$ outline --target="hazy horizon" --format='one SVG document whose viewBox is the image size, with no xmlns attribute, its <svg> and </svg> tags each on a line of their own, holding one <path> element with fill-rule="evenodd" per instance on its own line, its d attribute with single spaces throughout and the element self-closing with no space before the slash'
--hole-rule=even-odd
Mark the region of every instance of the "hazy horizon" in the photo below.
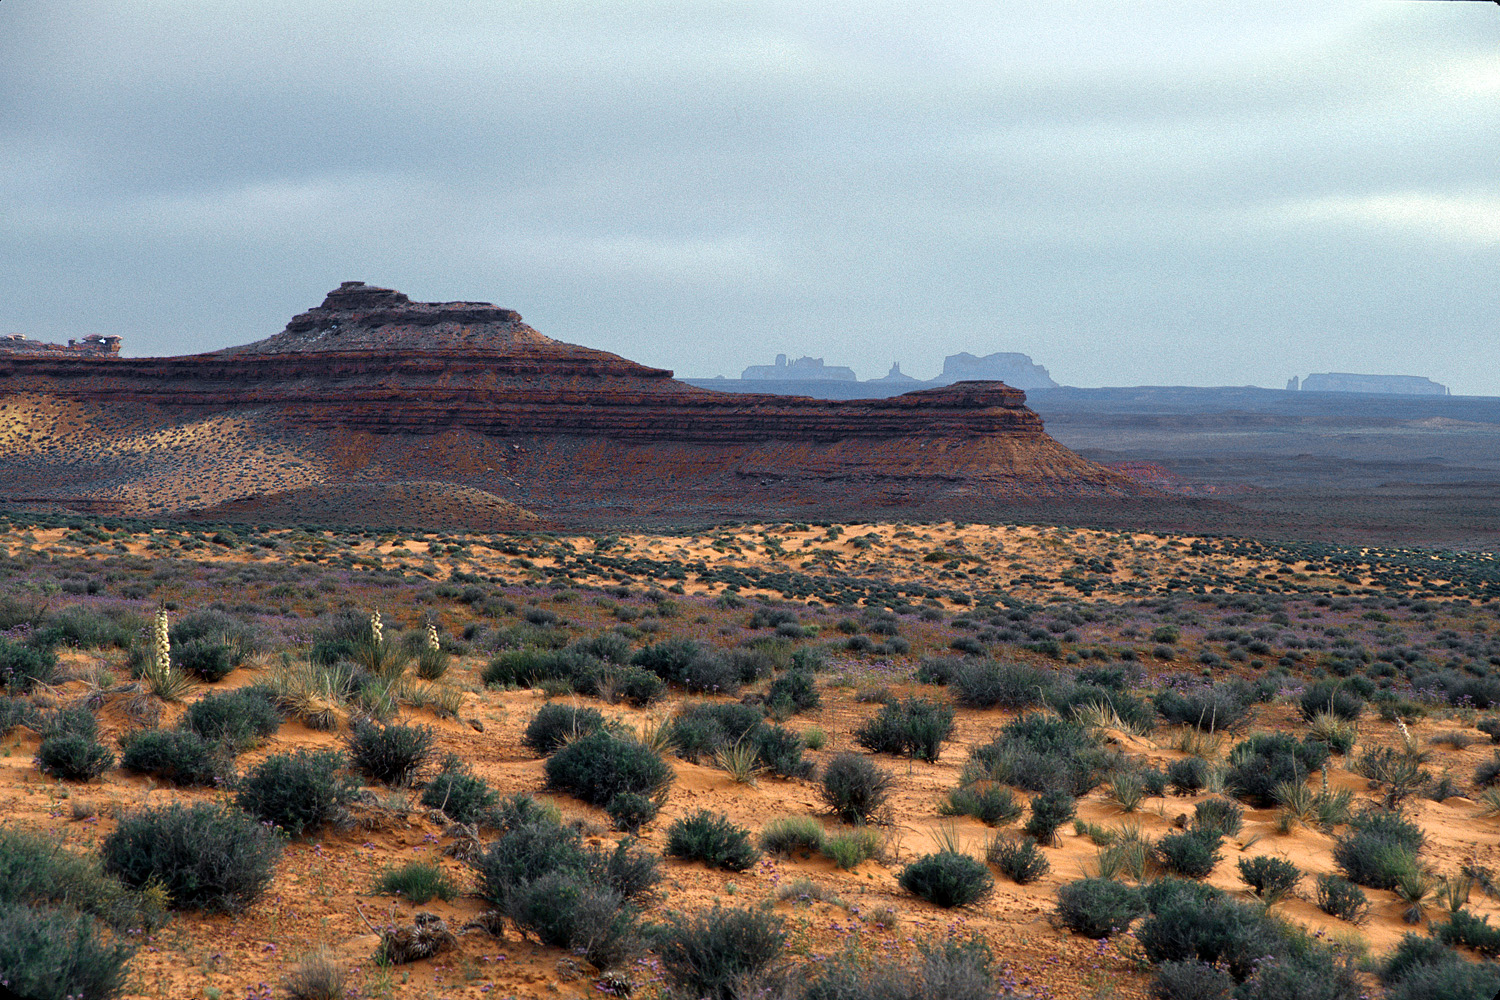
<svg viewBox="0 0 1500 1000">
<path fill-rule="evenodd" d="M 1464 395 L 1500 395 L 1500 194 L 1493 174 L 1500 123 L 1500 11 L 1491 3 L 1172 4 L 843 5 L 641 3 L 284 5 L 152 0 L 120 8 L 79 0 L 39 3 L 0 2 L 0 333 L 51 339 L 118 333 L 132 355 L 195 353 L 267 337 L 345 279 L 397 288 L 418 300 L 480 299 L 518 310 L 541 333 L 696 377 L 731 376 L 780 354 L 821 356 L 875 379 L 895 360 L 914 378 L 932 378 L 950 353 L 1025 352 L 1064 385 L 1284 385 L 1288 376 L 1330 371 L 1427 376 Z"/>
</svg>

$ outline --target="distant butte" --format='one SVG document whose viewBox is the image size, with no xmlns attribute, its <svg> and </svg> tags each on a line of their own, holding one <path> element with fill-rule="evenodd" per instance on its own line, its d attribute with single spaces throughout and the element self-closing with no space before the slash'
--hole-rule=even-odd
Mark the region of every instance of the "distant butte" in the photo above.
<svg viewBox="0 0 1500 1000">
<path fill-rule="evenodd" d="M 183 514 L 241 520 L 295 520 L 299 509 L 320 522 L 498 524 L 512 510 L 518 523 L 544 518 L 577 524 L 905 511 L 953 511 L 992 500 L 1139 496 L 1153 491 L 1081 458 L 1050 438 L 1020 391 L 999 382 L 967 382 L 881 399 L 830 401 L 794 396 L 716 393 L 675 381 L 671 372 L 543 336 L 511 310 L 480 302 L 417 303 L 397 291 L 346 281 L 318 306 L 293 318 L 282 332 L 255 343 L 199 356 L 97 360 L 63 354 L 0 356 L 0 500 L 139 514 Z M 412 482 L 420 482 L 422 502 L 412 506 Z"/>
</svg>

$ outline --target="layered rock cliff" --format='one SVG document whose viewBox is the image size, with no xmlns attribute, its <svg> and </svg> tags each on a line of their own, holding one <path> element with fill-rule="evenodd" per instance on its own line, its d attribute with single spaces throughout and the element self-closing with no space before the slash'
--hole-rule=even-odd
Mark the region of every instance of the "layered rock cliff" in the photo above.
<svg viewBox="0 0 1500 1000">
<path fill-rule="evenodd" d="M 1132 482 L 1078 457 L 1049 438 L 1021 392 L 998 382 L 965 382 L 884 399 L 828 401 L 800 397 L 715 393 L 674 380 L 670 372 L 542 336 L 512 311 L 483 303 L 414 303 L 400 293 L 348 281 L 274 337 L 225 351 L 187 357 L 92 360 L 69 355 L 0 356 L 0 426 L 22 427 L 20 413 L 52 413 L 54 432 L 15 438 L 0 460 L 14 498 L 74 501 L 139 513 L 224 507 L 250 518 L 259 500 L 281 512 L 294 497 L 351 483 L 445 482 L 565 520 L 586 520 L 610 511 L 633 516 L 733 517 L 741 501 L 765 510 L 843 506 L 851 516 L 869 505 L 916 505 L 963 496 L 1112 496 L 1141 492 Z M 340 498 L 370 495 L 341 488 Z M 193 447 L 166 443 L 184 435 Z"/>
</svg>

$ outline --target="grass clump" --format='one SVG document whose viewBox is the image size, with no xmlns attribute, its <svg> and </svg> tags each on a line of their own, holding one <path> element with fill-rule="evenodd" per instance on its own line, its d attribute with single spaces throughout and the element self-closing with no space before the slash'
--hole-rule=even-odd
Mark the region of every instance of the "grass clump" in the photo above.
<svg viewBox="0 0 1500 1000">
<path fill-rule="evenodd" d="M 1060 922 L 1074 932 L 1095 940 L 1116 935 L 1128 929 L 1131 923 L 1147 910 L 1141 890 L 1118 881 L 1102 878 L 1084 878 L 1060 886 L 1057 896 L 1056 913 Z"/>
<path fill-rule="evenodd" d="M 132 888 L 143 889 L 155 884 L 165 890 L 173 908 L 238 913 L 259 899 L 270 885 L 281 849 L 281 838 L 271 829 L 242 812 L 209 802 L 186 806 L 179 804 L 127 814 L 100 847 L 104 871 Z"/>
<path fill-rule="evenodd" d="M 281 828 L 290 836 L 297 837 L 330 823 L 343 820 L 358 790 L 358 782 L 345 772 L 346 757 L 340 752 L 299 750 L 294 752 L 270 755 L 239 782 L 235 803 L 252 816 Z"/>
<path fill-rule="evenodd" d="M 436 897 L 447 903 L 457 896 L 457 887 L 450 876 L 437 865 L 425 862 L 411 862 L 400 867 L 387 866 L 374 881 L 374 892 L 386 895 L 398 895 L 417 905 L 423 905 Z"/>
<path fill-rule="evenodd" d="M 878 856 L 883 848 L 883 838 L 878 831 L 870 827 L 858 827 L 853 829 L 827 837 L 822 848 L 823 854 L 835 863 L 841 869 L 852 870 L 862 863 Z"/>
<path fill-rule="evenodd" d="M 745 871 L 759 859 L 760 855 L 751 842 L 749 831 L 730 822 L 726 815 L 701 810 L 674 822 L 668 827 L 666 855 L 687 860 L 699 860 L 709 866 L 731 871 Z"/>
<path fill-rule="evenodd" d="M 431 727 L 376 722 L 365 718 L 353 721 L 344 741 L 349 760 L 355 769 L 369 778 L 390 785 L 407 786 L 416 785 L 434 756 L 435 736 Z"/>
<path fill-rule="evenodd" d="M 1243 825 L 1243 808 L 1230 800 L 1219 798 L 1214 798 L 1197 803 L 1191 825 L 1193 831 L 1209 835 L 1224 836 L 1233 836 L 1239 833 Z"/>
<path fill-rule="evenodd" d="M 950 657 L 940 661 L 933 661 L 928 673 L 936 682 L 945 677 L 953 693 L 954 700 L 961 706 L 971 708 L 1029 708 L 1042 704 L 1056 682 L 1053 672 L 1022 663 L 1000 662 L 986 659 L 955 661 Z"/>
<path fill-rule="evenodd" d="M 837 755 L 826 765 L 821 781 L 822 798 L 842 821 L 852 824 L 866 823 L 882 808 L 895 784 L 891 774 L 878 767 L 868 758 L 856 753 L 842 753 Z"/>
<path fill-rule="evenodd" d="M 282 986 L 289 1000 L 343 1000 L 348 994 L 347 984 L 348 972 L 327 948 L 317 948 L 303 956 L 282 979 Z"/>
<path fill-rule="evenodd" d="M 936 853 L 925 855 L 905 867 L 897 878 L 903 889 L 940 907 L 947 908 L 967 906 L 987 896 L 993 889 L 993 878 L 984 864 L 969 856 L 952 850 L 943 850 Z"/>
</svg>

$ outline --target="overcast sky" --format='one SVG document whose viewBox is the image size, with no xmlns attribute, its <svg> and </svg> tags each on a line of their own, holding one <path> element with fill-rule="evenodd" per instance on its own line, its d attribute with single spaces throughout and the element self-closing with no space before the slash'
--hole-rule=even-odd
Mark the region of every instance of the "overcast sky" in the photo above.
<svg viewBox="0 0 1500 1000">
<path fill-rule="evenodd" d="M 1491 3 L 1366 0 L 1350 3 L 808 2 L 350 2 L 3 0 L 0 4 L 0 330 L 46 339 L 115 332 L 139 355 L 205 351 L 270 335 L 346 278 L 397 288 L 420 300 L 479 299 L 516 309 L 540 332 L 695 376 L 733 375 L 778 353 L 819 355 L 874 378 L 898 360 L 907 374 L 931 378 L 951 352 L 1025 351 L 1066 385 L 1283 385 L 1289 376 L 1324 370 L 1429 375 L 1461 393 L 1500 395 L 1500 9 Z"/>
</svg>

